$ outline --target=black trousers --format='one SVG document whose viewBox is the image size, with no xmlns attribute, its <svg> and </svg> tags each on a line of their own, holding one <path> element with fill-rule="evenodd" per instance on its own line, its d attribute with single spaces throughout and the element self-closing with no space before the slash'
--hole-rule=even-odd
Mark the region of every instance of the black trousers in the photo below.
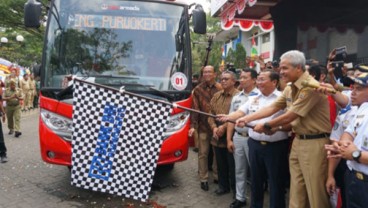
<svg viewBox="0 0 368 208">
<path fill-rule="evenodd" d="M 346 197 L 345 199 L 346 193 L 344 178 L 345 173 L 347 169 L 348 169 L 346 164 L 346 160 L 342 159 L 341 159 L 337 167 L 336 168 L 334 175 L 336 181 L 336 185 L 339 187 L 341 192 L 342 206 L 341 208 L 347 208 L 346 201 Z"/>
<path fill-rule="evenodd" d="M 368 177 L 366 176 L 364 180 L 362 180 L 358 179 L 354 173 L 348 169 L 347 169 L 345 173 L 345 184 L 346 202 L 346 206 L 349 208 L 360 208 L 367 207 L 368 201 Z"/>
<path fill-rule="evenodd" d="M 264 184 L 268 178 L 268 182 L 270 191 L 270 208 L 286 208 L 285 199 L 285 187 L 288 171 L 288 154 L 289 140 L 286 139 L 281 141 L 264 144 L 249 137 L 248 143 L 249 149 L 249 154 L 251 177 L 251 208 L 263 208 L 264 190 Z"/>
<path fill-rule="evenodd" d="M 235 189 L 235 164 L 233 154 L 229 153 L 227 149 L 228 148 L 214 147 L 216 157 L 218 173 L 218 184 L 219 188 L 227 191 L 231 189 L 234 191 Z"/>
<path fill-rule="evenodd" d="M 6 156 L 7 149 L 6 148 L 4 138 L 2 126 L 2 124 L 0 120 L 0 156 Z M 1 119 L 1 116 L 0 118 Z"/>
</svg>

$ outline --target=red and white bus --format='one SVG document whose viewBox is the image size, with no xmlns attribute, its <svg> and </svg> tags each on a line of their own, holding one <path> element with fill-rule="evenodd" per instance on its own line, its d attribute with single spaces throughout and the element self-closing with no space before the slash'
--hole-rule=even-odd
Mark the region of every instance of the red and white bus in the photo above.
<svg viewBox="0 0 368 208">
<path fill-rule="evenodd" d="M 72 138 L 73 91 L 68 82 L 72 76 L 110 87 L 120 88 L 124 86 L 125 90 L 146 96 L 171 102 L 186 107 L 191 107 L 191 52 L 189 19 L 193 18 L 193 28 L 196 33 L 205 34 L 206 30 L 206 17 L 201 6 L 197 5 L 191 14 L 189 14 L 190 6 L 185 3 L 171 0 L 162 1 L 102 0 L 52 0 L 48 6 L 48 14 L 43 53 L 41 66 L 34 73 L 41 77 L 40 104 L 39 135 L 42 159 L 47 162 L 60 165 L 71 166 Z M 171 166 L 176 162 L 185 160 L 188 155 L 188 143 L 189 113 L 175 108 L 170 117 L 170 120 L 166 128 L 165 137 L 160 154 L 158 164 Z M 30 27 L 39 27 L 42 6 L 34 0 L 29 0 L 25 5 L 25 26 Z"/>
</svg>

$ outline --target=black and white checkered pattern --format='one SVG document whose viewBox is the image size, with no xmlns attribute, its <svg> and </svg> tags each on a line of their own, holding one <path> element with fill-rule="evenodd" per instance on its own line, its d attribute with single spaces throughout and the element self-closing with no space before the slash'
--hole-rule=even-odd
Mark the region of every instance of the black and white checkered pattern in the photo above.
<svg viewBox="0 0 368 208">
<path fill-rule="evenodd" d="M 87 189 L 119 195 L 137 200 L 146 201 L 148 198 L 163 139 L 163 133 L 168 120 L 169 113 L 171 112 L 171 106 L 147 99 L 138 97 L 106 88 L 82 81 L 74 80 L 74 87 L 73 131 L 72 148 L 72 185 Z M 110 122 L 103 121 L 104 111 L 107 106 L 113 106 L 125 109 L 125 112 L 119 129 L 114 127 L 119 126 L 117 115 L 115 113 L 115 124 Z M 111 153 L 109 159 L 112 163 L 111 167 L 104 159 L 97 159 L 103 163 L 102 167 L 111 171 L 101 173 L 101 178 L 94 175 L 100 175 L 98 171 L 91 171 L 92 167 L 92 160 L 107 153 L 101 151 L 101 146 L 106 151 Z M 106 139 L 108 145 L 104 146 L 98 143 L 102 137 Z M 120 131 L 115 141 L 113 138 L 114 129 Z M 101 128 L 110 127 L 110 131 L 101 133 Z M 112 145 L 116 141 L 116 146 Z"/>
</svg>

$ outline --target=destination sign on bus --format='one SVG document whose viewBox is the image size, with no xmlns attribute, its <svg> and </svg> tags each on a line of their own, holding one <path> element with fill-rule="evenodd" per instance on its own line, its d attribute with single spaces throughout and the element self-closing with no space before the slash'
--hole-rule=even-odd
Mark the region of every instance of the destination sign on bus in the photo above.
<svg viewBox="0 0 368 208">
<path fill-rule="evenodd" d="M 167 25 L 166 20 L 162 18 L 152 18 L 140 17 L 118 16 L 101 15 L 79 14 L 75 14 L 74 19 L 74 27 L 89 28 L 106 28 L 117 29 L 136 30 L 159 31 L 166 31 Z"/>
</svg>

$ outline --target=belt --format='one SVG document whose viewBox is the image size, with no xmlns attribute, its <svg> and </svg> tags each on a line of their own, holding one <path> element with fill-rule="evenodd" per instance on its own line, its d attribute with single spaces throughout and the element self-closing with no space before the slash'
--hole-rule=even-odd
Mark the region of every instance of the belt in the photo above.
<svg viewBox="0 0 368 208">
<path fill-rule="evenodd" d="M 262 145 L 265 145 L 276 144 L 280 142 L 284 142 L 289 140 L 287 139 L 285 139 L 272 142 L 267 141 L 263 141 L 252 139 L 254 138 L 249 137 L 251 140 L 256 142 Z"/>
<path fill-rule="evenodd" d="M 18 106 L 20 104 L 14 104 L 16 105 L 12 104 L 7 104 L 7 106 L 13 106 L 11 107 Z"/>
<path fill-rule="evenodd" d="M 309 135 L 299 135 L 298 133 L 299 139 L 307 140 L 308 139 L 315 139 L 324 138 L 328 138 L 330 137 L 330 133 L 321 133 L 323 134 Z"/>
<path fill-rule="evenodd" d="M 240 132 L 236 130 L 234 131 L 239 135 L 244 137 L 248 137 L 248 133 L 246 132 Z"/>
<path fill-rule="evenodd" d="M 361 172 L 357 171 L 356 171 L 352 169 L 351 171 L 355 177 L 359 180 L 364 181 L 368 181 L 368 176 Z"/>
</svg>

